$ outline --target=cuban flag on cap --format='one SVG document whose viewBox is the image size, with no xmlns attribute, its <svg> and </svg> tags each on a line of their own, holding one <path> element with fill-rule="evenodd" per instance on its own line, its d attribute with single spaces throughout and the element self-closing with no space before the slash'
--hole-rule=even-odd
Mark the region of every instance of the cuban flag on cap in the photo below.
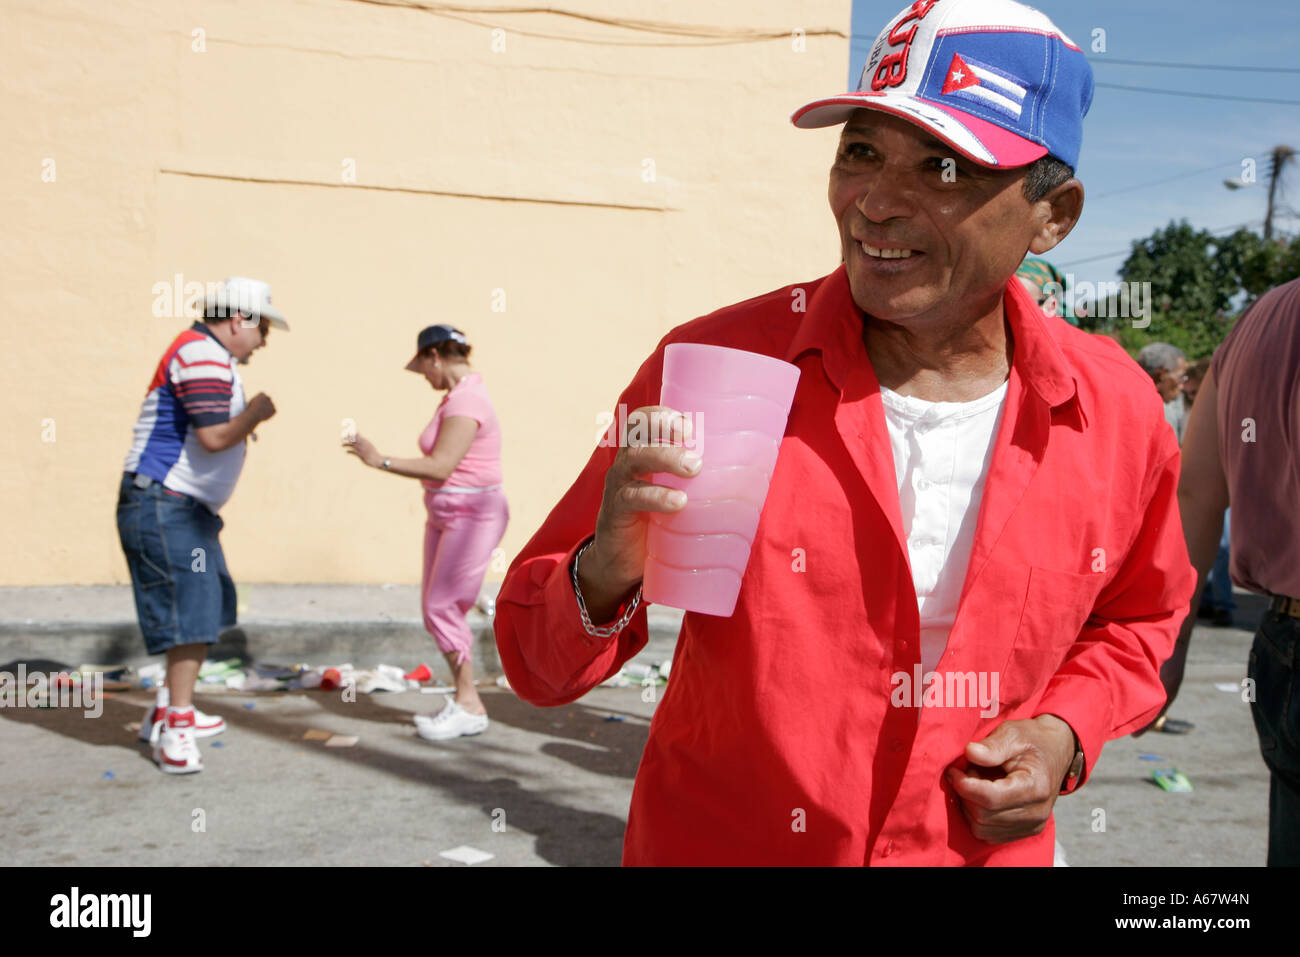
<svg viewBox="0 0 1300 957">
<path fill-rule="evenodd" d="M 825 127 L 846 121 L 855 109 L 866 108 L 896 115 L 926 129 L 967 158 L 985 166 L 1011 168 L 1026 165 L 1050 153 L 1076 170 L 1082 139 L 1082 122 L 1093 96 L 1092 72 L 1081 50 L 1041 12 L 1012 0 L 917 0 L 899 13 L 876 39 L 856 91 L 814 101 L 796 111 L 791 121 L 800 128 Z"/>
<path fill-rule="evenodd" d="M 1020 120 L 1027 90 L 1018 79 L 971 57 L 965 59 L 958 53 L 954 53 L 941 92 L 945 96 L 959 98 L 980 106 L 985 106 L 1003 113 L 1014 122 Z"/>
</svg>

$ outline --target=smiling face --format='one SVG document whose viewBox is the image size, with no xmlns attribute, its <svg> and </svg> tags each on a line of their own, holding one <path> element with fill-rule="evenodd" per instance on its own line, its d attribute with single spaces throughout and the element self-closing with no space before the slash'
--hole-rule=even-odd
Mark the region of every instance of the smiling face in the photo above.
<svg viewBox="0 0 1300 957">
<path fill-rule="evenodd" d="M 1052 197 L 1067 187 L 1062 186 L 1037 203 L 1028 202 L 1021 187 L 1026 169 L 992 170 L 970 162 L 918 126 L 878 111 L 858 110 L 845 125 L 830 176 L 829 200 L 840 229 L 843 255 L 854 300 L 863 311 L 874 318 L 913 327 L 972 322 L 997 308 L 1005 285 L 1029 249 L 1043 253 L 1067 234 L 1078 214 L 1056 223 Z"/>
</svg>

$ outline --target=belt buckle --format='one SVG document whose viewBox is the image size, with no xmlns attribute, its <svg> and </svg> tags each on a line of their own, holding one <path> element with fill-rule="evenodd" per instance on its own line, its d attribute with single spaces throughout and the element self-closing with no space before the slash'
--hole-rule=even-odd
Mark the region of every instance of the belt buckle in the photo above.
<svg viewBox="0 0 1300 957">
<path fill-rule="evenodd" d="M 150 477 L 142 473 L 136 473 L 133 482 L 134 486 L 139 489 L 145 489 L 149 488 L 153 481 Z"/>
<path fill-rule="evenodd" d="M 1282 605 L 1282 611 L 1291 617 L 1300 618 L 1300 598 L 1284 598 Z"/>
</svg>

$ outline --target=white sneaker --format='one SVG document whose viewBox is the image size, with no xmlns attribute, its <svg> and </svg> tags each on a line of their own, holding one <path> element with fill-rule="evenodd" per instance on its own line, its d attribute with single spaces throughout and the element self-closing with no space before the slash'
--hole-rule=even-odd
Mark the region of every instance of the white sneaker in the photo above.
<svg viewBox="0 0 1300 957">
<path fill-rule="evenodd" d="M 166 708 L 155 703 L 149 706 L 142 721 L 139 736 L 139 741 L 146 741 L 153 745 L 157 745 L 165 716 Z M 199 738 L 211 737 L 223 733 L 226 729 L 226 724 L 223 718 L 206 714 L 194 707 L 195 724 L 193 730 L 194 737 Z"/>
<path fill-rule="evenodd" d="M 203 763 L 195 739 L 193 726 L 194 722 L 192 714 L 174 714 L 169 721 L 163 722 L 153 753 L 154 760 L 162 771 L 169 774 L 187 774 L 203 770 Z"/>
<path fill-rule="evenodd" d="M 426 740 L 444 740 L 456 737 L 480 734 L 487 729 L 489 722 L 487 714 L 479 715 L 468 713 L 452 699 L 448 701 L 442 711 L 432 716 L 416 715 L 414 719 L 419 736 Z"/>
</svg>

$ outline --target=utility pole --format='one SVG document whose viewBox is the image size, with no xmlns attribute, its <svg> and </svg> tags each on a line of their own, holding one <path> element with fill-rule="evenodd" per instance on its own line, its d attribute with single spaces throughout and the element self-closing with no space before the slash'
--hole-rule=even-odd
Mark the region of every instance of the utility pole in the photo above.
<svg viewBox="0 0 1300 957">
<path fill-rule="evenodd" d="M 1295 158 L 1296 151 L 1288 146 L 1279 145 L 1274 148 L 1271 154 L 1270 178 L 1267 209 L 1264 225 L 1263 237 L 1266 242 L 1271 241 L 1272 235 L 1272 223 L 1278 186 L 1284 166 Z"/>
<path fill-rule="evenodd" d="M 1289 146 L 1279 144 L 1270 153 L 1269 185 L 1266 216 L 1264 222 L 1263 237 L 1266 242 L 1272 240 L 1272 222 L 1275 211 L 1279 187 L 1284 167 L 1296 157 L 1296 150 Z M 1245 180 L 1241 178 L 1224 179 L 1224 185 L 1232 191 L 1252 184 L 1255 180 Z"/>
</svg>

